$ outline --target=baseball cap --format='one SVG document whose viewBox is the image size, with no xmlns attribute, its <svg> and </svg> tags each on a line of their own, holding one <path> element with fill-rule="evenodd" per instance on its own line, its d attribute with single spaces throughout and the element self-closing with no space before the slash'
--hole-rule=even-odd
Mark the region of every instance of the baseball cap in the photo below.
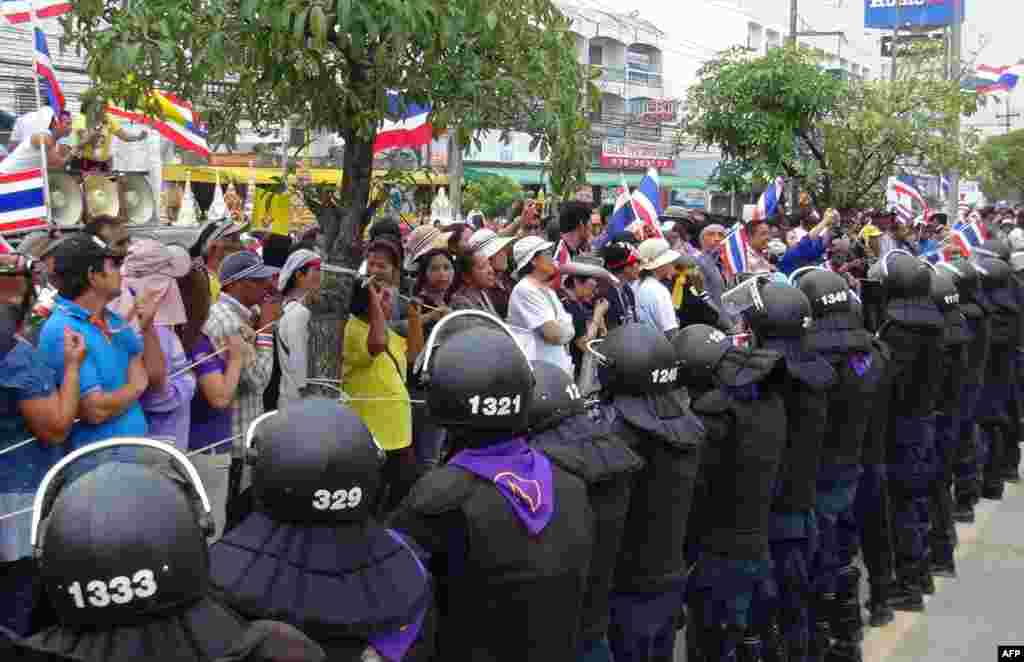
<svg viewBox="0 0 1024 662">
<path fill-rule="evenodd" d="M 82 264 L 108 257 L 125 257 L 113 250 L 108 244 L 98 237 L 87 233 L 80 233 L 69 237 L 57 245 L 50 254 L 54 259 L 54 270 L 58 273 L 68 272 Z"/>
<path fill-rule="evenodd" d="M 279 269 L 264 264 L 262 257 L 251 251 L 244 250 L 230 255 L 224 259 L 220 269 L 219 276 L 222 287 L 240 280 L 256 280 L 270 278 L 278 274 Z"/>
</svg>

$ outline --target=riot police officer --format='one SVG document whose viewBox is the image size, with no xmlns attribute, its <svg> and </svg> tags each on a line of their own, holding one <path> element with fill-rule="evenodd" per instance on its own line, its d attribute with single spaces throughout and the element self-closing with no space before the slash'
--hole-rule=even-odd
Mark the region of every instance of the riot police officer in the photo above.
<svg viewBox="0 0 1024 662">
<path fill-rule="evenodd" d="M 805 336 L 812 323 L 811 303 L 802 291 L 788 284 L 770 282 L 759 285 L 761 304 L 747 311 L 747 317 L 759 347 L 780 352 L 784 358 L 784 368 L 773 386 L 786 404 L 787 442 L 773 501 L 769 540 L 778 592 L 777 612 L 791 660 L 802 660 L 807 656 L 823 656 L 828 650 L 827 619 L 812 619 L 812 608 L 817 613 L 824 613 L 824 607 L 809 604 L 811 589 L 809 572 L 815 556 L 818 536 L 815 516 L 817 475 L 827 422 L 828 400 L 826 391 L 836 383 L 836 374 L 829 362 L 807 344 Z"/>
<path fill-rule="evenodd" d="M 943 338 L 945 319 L 931 298 L 931 268 L 907 252 L 897 250 L 889 253 L 877 265 L 887 297 L 884 322 L 878 334 L 891 350 L 890 374 L 892 389 L 889 408 L 886 448 L 894 541 L 896 583 L 889 602 L 895 610 L 923 611 L 923 594 L 934 591 L 928 552 L 928 504 L 933 473 L 936 465 L 934 408 L 941 376 Z"/>
<path fill-rule="evenodd" d="M 382 453 L 365 424 L 354 412 L 333 400 L 306 399 L 260 417 L 250 427 L 246 441 L 252 466 L 252 511 L 210 548 L 211 578 L 230 605 L 249 618 L 265 618 L 271 615 L 302 630 L 323 646 L 331 658 L 358 659 L 366 653 L 394 660 L 427 660 L 433 653 L 435 620 L 431 579 L 412 543 L 376 522 L 372 515 L 383 493 Z"/>
<path fill-rule="evenodd" d="M 633 485 L 633 474 L 644 466 L 640 457 L 614 434 L 611 423 L 599 415 L 590 415 L 572 377 L 558 366 L 544 361 L 532 362 L 536 382 L 530 416 L 530 445 L 541 450 L 556 464 L 586 481 L 591 506 L 595 515 L 594 547 L 582 614 L 580 659 L 589 662 L 612 660 L 606 633 L 609 621 L 609 598 L 615 564 L 619 553 Z"/>
<path fill-rule="evenodd" d="M 973 336 L 963 310 L 957 285 L 947 266 L 933 274 L 931 289 L 932 299 L 945 317 L 946 321 L 943 343 L 943 373 L 937 403 L 936 432 L 937 474 L 932 483 L 932 495 L 929 502 L 931 527 L 929 535 L 931 571 L 933 575 L 956 577 L 954 550 L 956 543 L 956 533 L 953 516 L 952 486 L 953 469 L 960 443 L 959 433 L 962 416 L 962 400 L 964 377 L 968 372 L 969 350 Z"/>
<path fill-rule="evenodd" d="M 611 605 L 609 639 L 616 662 L 640 662 L 672 659 L 676 632 L 676 619 L 683 606 L 686 567 L 684 553 L 688 518 L 704 435 L 700 423 L 689 407 L 686 392 L 678 387 L 679 365 L 673 346 L 659 330 L 647 324 L 629 323 L 611 331 L 596 353 L 602 367 L 603 401 L 600 414 L 614 423 L 615 435 L 625 440 L 646 462 L 642 470 L 633 474 L 633 486 L 620 553 L 616 564 Z"/>
<path fill-rule="evenodd" d="M 978 433 L 976 419 L 989 359 L 991 331 L 991 314 L 996 310 L 981 287 L 980 275 L 969 261 L 959 260 L 954 263 L 941 264 L 939 268 L 950 275 L 954 281 L 971 338 L 967 345 L 966 369 L 963 375 L 958 410 L 959 420 L 954 423 L 958 426 L 958 439 L 953 461 L 954 507 L 954 520 L 971 524 L 974 520 L 974 506 L 980 498 L 981 481 L 978 467 L 977 448 Z"/>
<path fill-rule="evenodd" d="M 672 341 L 680 361 L 680 382 L 689 389 L 695 413 L 701 418 L 708 435 L 699 474 L 700 494 L 695 499 L 689 525 L 698 550 L 687 588 L 688 620 L 688 659 L 706 661 L 771 659 L 782 645 L 774 614 L 753 610 L 755 594 L 771 589 L 771 558 L 767 541 L 772 498 L 787 431 L 784 403 L 777 390 L 761 388 L 782 361 L 782 354 L 766 350 L 741 350 L 733 347 L 730 338 L 707 324 L 686 326 Z"/>
<path fill-rule="evenodd" d="M 428 416 L 447 431 L 453 454 L 444 465 L 422 477 L 391 518 L 395 528 L 410 535 L 431 554 L 431 567 L 439 585 L 440 603 L 439 656 L 448 660 L 570 660 L 578 656 L 580 620 L 594 538 L 594 524 L 585 483 L 525 443 L 534 388 L 534 376 L 529 361 L 513 336 L 499 319 L 479 311 L 460 311 L 443 318 L 433 330 L 415 371 L 426 390 Z"/>
<path fill-rule="evenodd" d="M 837 376 L 837 382 L 827 392 L 827 422 L 817 479 L 816 521 L 818 526 L 819 542 L 813 572 L 816 619 L 826 621 L 834 641 L 829 653 L 830 660 L 859 660 L 863 626 L 859 596 L 860 570 L 855 561 L 857 550 L 857 528 L 854 507 L 861 472 L 861 457 L 869 420 L 863 407 L 874 395 L 884 369 L 884 359 L 867 332 L 855 305 L 856 297 L 840 274 L 817 268 L 809 268 L 795 273 L 790 278 L 810 300 L 814 322 L 807 336 L 809 348 L 820 353 L 828 360 Z"/>
<path fill-rule="evenodd" d="M 56 623 L 17 643 L 18 648 L 56 659 L 102 662 L 150 659 L 204 662 L 230 655 L 239 660 L 274 660 L 282 647 L 300 655 L 297 659 L 323 660 L 323 650 L 292 628 L 267 621 L 254 627 L 210 592 L 207 540 L 215 532 L 210 504 L 194 467 L 174 446 L 147 439 L 121 439 L 99 442 L 70 454 L 50 471 L 40 486 L 33 515 L 32 538 L 37 551 L 41 577 Z M 65 470 L 85 454 L 95 457 L 127 447 L 144 452 L 151 465 L 106 461 L 67 484 Z M 44 534 L 40 524 L 48 518 Z"/>
</svg>

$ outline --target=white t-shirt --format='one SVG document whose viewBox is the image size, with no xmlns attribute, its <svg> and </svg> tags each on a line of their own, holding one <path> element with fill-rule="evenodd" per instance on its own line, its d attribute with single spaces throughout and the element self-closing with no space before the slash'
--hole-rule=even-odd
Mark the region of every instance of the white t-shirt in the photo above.
<svg viewBox="0 0 1024 662">
<path fill-rule="evenodd" d="M 279 392 L 278 407 L 282 408 L 301 399 L 301 389 L 307 385 L 309 329 L 311 312 L 303 301 L 293 300 L 285 304 L 277 329 L 276 351 L 281 373 Z"/>
<path fill-rule="evenodd" d="M 637 315 L 640 322 L 652 325 L 661 331 L 666 332 L 678 328 L 678 319 L 674 308 L 670 291 L 662 283 L 652 276 L 648 276 L 634 284 L 634 290 L 636 301 Z"/>
<path fill-rule="evenodd" d="M 572 327 L 573 321 L 554 291 L 549 288 L 539 286 L 526 277 L 517 283 L 510 295 L 508 313 L 508 324 L 520 328 L 512 330 L 523 336 L 521 329 L 528 329 L 533 333 L 523 344 L 530 361 L 538 360 L 545 361 L 561 367 L 570 375 L 574 374 L 572 359 L 566 346 L 549 344 L 543 340 L 540 329 L 548 321 L 559 321 Z"/>
<path fill-rule="evenodd" d="M 0 162 L 0 174 L 7 174 L 42 167 L 43 163 L 41 148 L 39 145 L 35 145 L 27 138 L 18 144 L 16 148 Z M 42 133 L 52 135 L 48 129 L 39 131 L 35 135 Z"/>
</svg>

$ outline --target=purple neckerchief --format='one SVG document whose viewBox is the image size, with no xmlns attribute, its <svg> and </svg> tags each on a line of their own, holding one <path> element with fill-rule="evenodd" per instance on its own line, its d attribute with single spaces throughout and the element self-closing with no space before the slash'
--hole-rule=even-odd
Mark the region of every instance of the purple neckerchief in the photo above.
<svg viewBox="0 0 1024 662">
<path fill-rule="evenodd" d="M 392 662 L 400 662 L 416 640 L 420 632 L 426 611 L 426 607 L 417 614 L 415 619 L 410 623 L 393 632 L 369 637 L 368 641 L 379 655 Z M 415 553 L 401 537 L 388 528 L 387 533 L 413 556 L 422 574 L 426 576 L 426 569 Z"/>
<path fill-rule="evenodd" d="M 849 362 L 850 366 L 859 377 L 863 377 L 871 367 L 872 363 L 872 354 L 859 352 L 850 355 Z"/>
<path fill-rule="evenodd" d="M 514 512 L 522 521 L 531 535 L 538 535 L 549 523 L 554 511 L 554 495 L 552 469 L 549 459 L 541 453 L 529 447 L 521 437 L 510 441 L 478 449 L 463 450 L 454 456 L 450 463 L 493 483 L 509 504 Z"/>
</svg>

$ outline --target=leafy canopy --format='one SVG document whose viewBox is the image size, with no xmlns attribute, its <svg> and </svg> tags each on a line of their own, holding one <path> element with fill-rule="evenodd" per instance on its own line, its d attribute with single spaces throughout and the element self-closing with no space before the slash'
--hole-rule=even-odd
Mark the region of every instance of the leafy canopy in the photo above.
<svg viewBox="0 0 1024 662">
<path fill-rule="evenodd" d="M 743 49 L 730 50 L 705 64 L 688 94 L 683 131 L 706 144 L 720 145 L 724 159 L 716 176 L 723 190 L 749 191 L 751 179 L 766 181 L 780 175 L 797 181 L 819 206 L 854 207 L 880 202 L 887 178 L 900 170 L 936 173 L 955 167 L 968 172 L 976 167 L 977 134 L 969 130 L 961 132 L 959 142 L 951 139 L 959 117 L 977 111 L 977 95 L 961 93 L 957 82 L 946 81 L 929 56 L 908 59 L 904 73 L 896 82 L 850 80 L 820 67 L 814 52 L 787 46 L 756 58 Z"/>
<path fill-rule="evenodd" d="M 507 177 L 494 175 L 481 177 L 479 180 L 468 183 L 463 191 L 463 215 L 467 214 L 474 209 L 480 209 L 489 219 L 505 212 L 514 202 L 523 198 L 523 187 L 515 181 Z"/>
<path fill-rule="evenodd" d="M 980 151 L 982 188 L 987 198 L 994 200 L 1010 198 L 1024 190 L 1024 128 L 990 138 L 983 144 Z"/>
</svg>

